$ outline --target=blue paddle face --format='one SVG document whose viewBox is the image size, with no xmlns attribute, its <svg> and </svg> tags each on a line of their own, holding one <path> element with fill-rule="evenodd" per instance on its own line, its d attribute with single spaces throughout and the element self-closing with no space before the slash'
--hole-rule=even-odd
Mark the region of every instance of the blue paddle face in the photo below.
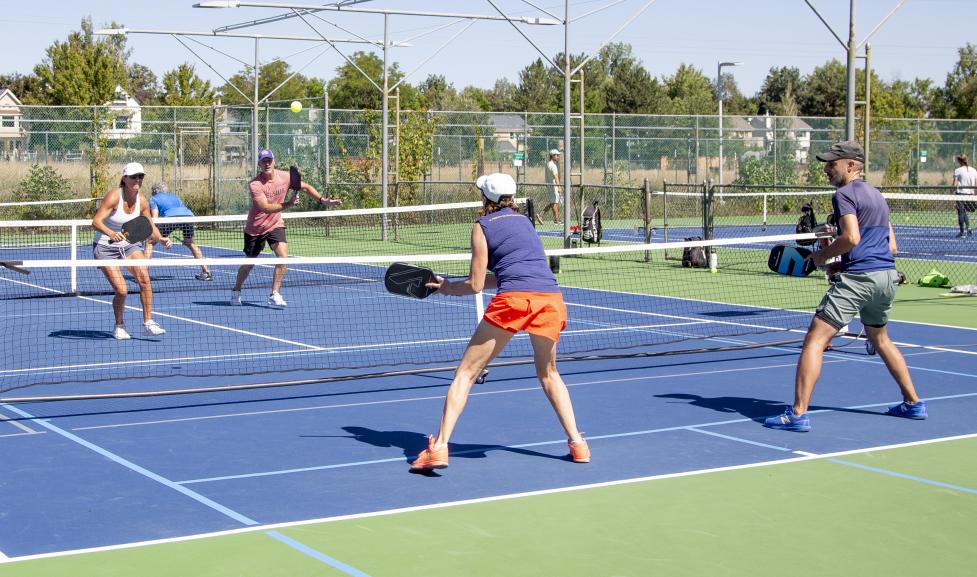
<svg viewBox="0 0 977 577">
<path fill-rule="evenodd" d="M 806 248 L 778 245 L 772 248 L 768 260 L 768 268 L 772 271 L 783 275 L 790 276 L 803 277 L 808 275 L 816 269 L 814 262 L 807 258 L 812 252 Z"/>
<path fill-rule="evenodd" d="M 384 277 L 385 288 L 391 293 L 419 299 L 425 298 L 434 292 L 434 289 L 429 288 L 424 285 L 435 280 L 435 276 L 431 269 L 402 263 L 394 263 L 387 270 Z"/>
</svg>

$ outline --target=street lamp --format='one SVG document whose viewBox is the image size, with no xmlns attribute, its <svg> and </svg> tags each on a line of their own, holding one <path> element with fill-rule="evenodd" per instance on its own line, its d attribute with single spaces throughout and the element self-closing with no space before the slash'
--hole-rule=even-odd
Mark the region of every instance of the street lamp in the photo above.
<svg viewBox="0 0 977 577">
<path fill-rule="evenodd" d="M 744 62 L 719 62 L 717 70 L 717 89 L 718 111 L 719 137 L 719 184 L 721 188 L 723 184 L 723 169 L 724 165 L 723 152 L 723 100 L 722 71 L 724 67 L 740 66 Z"/>
</svg>

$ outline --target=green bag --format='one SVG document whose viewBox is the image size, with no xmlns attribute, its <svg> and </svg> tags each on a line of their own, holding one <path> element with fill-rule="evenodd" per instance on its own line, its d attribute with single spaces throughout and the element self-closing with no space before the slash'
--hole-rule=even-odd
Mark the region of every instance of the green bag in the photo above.
<svg viewBox="0 0 977 577">
<path fill-rule="evenodd" d="M 924 287 L 935 287 L 940 288 L 950 286 L 950 279 L 935 269 L 931 269 L 929 273 L 921 277 L 918 282 L 919 286 Z"/>
</svg>

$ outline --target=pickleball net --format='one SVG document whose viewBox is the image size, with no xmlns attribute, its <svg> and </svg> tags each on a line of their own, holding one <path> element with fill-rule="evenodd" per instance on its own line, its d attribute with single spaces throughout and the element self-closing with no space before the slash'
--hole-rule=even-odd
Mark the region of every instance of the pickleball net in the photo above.
<svg viewBox="0 0 977 577">
<path fill-rule="evenodd" d="M 158 249 L 152 261 L 145 261 L 153 291 L 153 319 L 167 331 L 161 337 L 143 335 L 139 290 L 132 274 L 123 269 L 129 291 L 124 316 L 131 340 L 113 340 L 113 292 L 99 267 L 131 265 L 133 261 L 23 260 L 28 276 L 0 268 L 0 313 L 7 320 L 3 337 L 6 362 L 0 370 L 0 395 L 5 401 L 97 395 L 143 395 L 310 382 L 447 369 L 456 365 L 492 292 L 472 297 L 449 297 L 436 294 L 422 301 L 385 293 L 383 271 L 394 261 L 427 266 L 449 279 L 467 276 L 470 260 L 469 252 L 288 258 L 182 258 Z M 821 272 L 802 278 L 781 276 L 767 270 L 767 255 L 774 244 L 793 244 L 814 235 L 779 235 L 710 241 L 648 244 L 621 242 L 576 249 L 554 248 L 561 238 L 544 238 L 551 266 L 557 268 L 570 320 L 557 348 L 561 359 L 642 356 L 762 346 L 799 339 L 828 283 Z M 683 267 L 682 262 L 664 258 L 668 253 L 699 250 L 715 255 L 717 270 Z M 523 362 L 532 357 L 529 339 L 523 332 L 513 339 L 497 362 Z M 281 291 L 286 308 L 267 302 L 275 264 L 288 263 Z M 231 304 L 231 291 L 240 265 L 255 265 L 243 289 L 241 306 Z M 213 281 L 195 279 L 201 265 L 209 266 Z"/>
</svg>

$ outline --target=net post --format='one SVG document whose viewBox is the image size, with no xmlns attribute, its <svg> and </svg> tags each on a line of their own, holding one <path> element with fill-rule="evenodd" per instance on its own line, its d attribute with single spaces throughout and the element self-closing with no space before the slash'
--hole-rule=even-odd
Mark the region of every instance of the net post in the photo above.
<svg viewBox="0 0 977 577">
<path fill-rule="evenodd" d="M 70 229 L 70 261 L 72 261 L 72 265 L 70 269 L 70 284 L 72 293 L 77 293 L 77 266 L 74 264 L 77 259 L 77 224 L 72 222 Z"/>
<path fill-rule="evenodd" d="M 663 199 L 663 238 L 665 243 L 668 243 L 669 239 L 668 198 L 668 186 L 667 181 L 663 181 L 663 189 L 662 193 Z M 663 256 L 665 261 L 668 259 L 668 253 L 666 248 Z"/>
<path fill-rule="evenodd" d="M 713 240 L 713 202 L 715 190 L 711 179 L 708 179 L 703 185 L 703 234 L 702 236 L 704 240 Z M 708 246 L 705 250 L 707 257 L 713 253 L 713 246 Z"/>
<path fill-rule="evenodd" d="M 650 243 L 652 234 L 651 221 L 651 195 L 649 181 L 646 177 L 643 181 L 642 190 L 644 234 L 644 241 L 646 244 Z M 650 251 L 645 251 L 644 256 L 645 262 L 651 262 L 651 255 Z"/>
</svg>

